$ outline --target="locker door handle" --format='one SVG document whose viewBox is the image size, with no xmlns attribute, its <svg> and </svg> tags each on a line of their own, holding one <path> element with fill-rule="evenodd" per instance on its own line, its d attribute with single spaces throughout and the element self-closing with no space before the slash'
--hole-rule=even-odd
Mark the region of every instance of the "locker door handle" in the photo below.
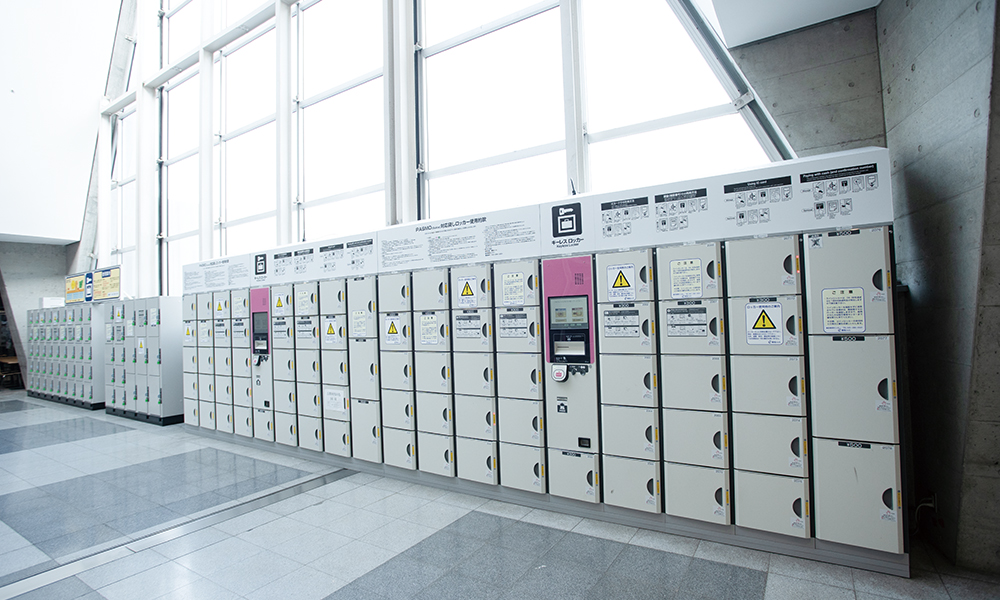
<svg viewBox="0 0 1000 600">
<path fill-rule="evenodd" d="M 488 324 L 484 324 L 481 329 L 482 332 L 482 336 L 485 338 L 489 337 Z"/>
<path fill-rule="evenodd" d="M 449 411 L 446 407 L 442 412 L 442 417 L 444 422 L 446 423 L 450 420 L 449 417 Z"/>
<path fill-rule="evenodd" d="M 647 483 L 646 486 L 648 492 L 652 497 L 654 494 L 654 479 L 650 478 Z"/>
<path fill-rule="evenodd" d="M 649 320 L 647 319 L 645 320 L 644 320 L 641 326 L 642 331 L 643 335 L 648 337 L 649 335 Z"/>
<path fill-rule="evenodd" d="M 491 370 L 489 367 L 485 368 L 484 369 L 483 374 L 484 380 L 488 382 L 491 381 L 491 376 L 490 378 L 491 372 L 490 374 Z"/>
<path fill-rule="evenodd" d="M 534 275 L 531 275 L 527 277 L 527 286 L 529 289 L 534 290 L 535 288 L 535 280 Z"/>
<path fill-rule="evenodd" d="M 539 430 L 539 419 L 537 416 L 532 418 L 532 426 L 534 430 L 534 431 L 538 432 Z"/>
<path fill-rule="evenodd" d="M 320 368 L 320 366 L 319 362 L 313 360 L 312 365 L 312 369 L 314 373 L 319 372 Z"/>
<path fill-rule="evenodd" d="M 708 263 L 706 269 L 706 273 L 709 278 L 715 280 L 715 261 L 713 260 Z"/>
<path fill-rule="evenodd" d="M 290 392 L 288 395 L 289 402 L 293 404 L 295 403 L 295 397 L 293 392 Z"/>
<path fill-rule="evenodd" d="M 883 278 L 883 269 L 879 269 L 873 274 L 872 281 L 873 285 L 880 291 L 884 291 Z"/>
<path fill-rule="evenodd" d="M 349 443 L 349 434 L 346 434 L 346 433 L 342 435 L 342 442 L 344 445 L 348 445 Z"/>
<path fill-rule="evenodd" d="M 294 435 L 295 433 L 293 424 L 289 429 L 290 429 L 290 435 Z"/>
<path fill-rule="evenodd" d="M 593 486 L 594 482 L 594 474 L 593 470 L 591 470 L 587 472 L 586 478 L 588 485 Z"/>
<path fill-rule="evenodd" d="M 879 383 L 877 387 L 878 394 L 884 399 L 888 401 L 888 378 L 883 378 Z"/>
<path fill-rule="evenodd" d="M 645 436 L 648 442 L 652 443 L 653 441 L 653 428 L 652 426 L 648 426 L 645 431 Z"/>
<path fill-rule="evenodd" d="M 369 369 L 371 374 L 374 375 L 375 373 L 375 364 L 373 363 L 371 364 Z"/>
<path fill-rule="evenodd" d="M 790 445 L 790 449 L 795 456 L 801 458 L 800 449 L 800 438 L 796 436 L 792 441 Z"/>
<path fill-rule="evenodd" d="M 722 435 L 721 431 L 717 431 L 713 437 L 713 442 L 717 449 L 722 450 Z"/>
<path fill-rule="evenodd" d="M 649 390 L 653 389 L 651 387 L 652 375 L 651 373 L 647 373 L 644 377 L 643 381 L 644 385 L 648 390 Z"/>
<path fill-rule="evenodd" d="M 373 438 L 378 438 L 378 428 L 377 426 L 373 426 L 372 430 Z"/>
<path fill-rule="evenodd" d="M 486 459 L 486 464 L 488 471 L 492 471 L 493 467 L 492 466 L 492 458 L 493 457 L 489 456 Z"/>
<path fill-rule="evenodd" d="M 716 393 L 720 392 L 719 382 L 720 384 L 720 377 L 717 373 L 716 375 L 714 375 L 712 379 L 711 386 Z"/>
<path fill-rule="evenodd" d="M 786 321 L 786 328 L 790 336 L 796 336 L 795 325 L 795 315 L 789 317 Z"/>
<path fill-rule="evenodd" d="M 783 265 L 784 269 L 788 274 L 792 275 L 794 274 L 792 258 L 793 258 L 791 254 L 788 254 L 784 260 Z"/>
<path fill-rule="evenodd" d="M 408 338 L 409 336 L 409 326 L 405 324 L 402 328 L 402 334 L 403 338 Z"/>
<path fill-rule="evenodd" d="M 789 392 L 794 396 L 798 396 L 797 389 L 798 391 L 798 376 L 793 376 L 789 381 L 788 386 Z"/>
<path fill-rule="evenodd" d="M 318 429 L 314 431 L 314 436 L 317 440 L 321 440 L 322 438 L 322 431 Z"/>
<path fill-rule="evenodd" d="M 716 503 L 720 506 L 724 505 L 723 504 L 723 490 L 721 487 L 716 490 L 714 495 Z"/>
<path fill-rule="evenodd" d="M 440 337 L 442 338 L 446 338 L 447 336 L 447 330 L 446 325 L 441 324 L 440 329 Z"/>
<path fill-rule="evenodd" d="M 344 291 L 338 291 L 337 294 L 337 298 L 338 302 L 342 304 L 345 302 Z"/>
<path fill-rule="evenodd" d="M 648 283 L 647 278 L 647 268 L 646 266 L 642 266 L 639 272 L 639 276 L 640 280 L 644 283 Z"/>
<path fill-rule="evenodd" d="M 488 426 L 492 426 L 493 424 L 493 414 L 492 412 L 488 412 L 485 416 L 485 421 Z"/>
<path fill-rule="evenodd" d="M 535 463 L 533 470 L 535 477 L 540 477 L 540 467 L 539 463 Z"/>
<path fill-rule="evenodd" d="M 535 337 L 535 323 L 533 322 L 529 324 L 528 330 L 529 334 L 531 337 Z"/>
<path fill-rule="evenodd" d="M 407 286 L 404 284 L 400 289 L 400 293 L 402 298 L 406 298 L 407 296 Z"/>
<path fill-rule="evenodd" d="M 288 368 L 290 371 L 294 371 L 294 361 L 292 360 L 290 360 L 287 362 Z"/>
<path fill-rule="evenodd" d="M 882 501 L 885 506 L 890 510 L 894 509 L 893 500 L 893 488 L 890 487 L 885 490 L 882 495 Z"/>
<path fill-rule="evenodd" d="M 321 399 L 319 395 L 314 395 L 314 405 L 318 407 L 321 406 Z"/>
<path fill-rule="evenodd" d="M 407 417 L 411 417 L 412 415 L 412 407 L 409 405 L 405 405 L 404 408 L 404 413 Z"/>
<path fill-rule="evenodd" d="M 347 367 L 346 363 L 342 362 L 341 361 L 340 370 L 342 373 L 346 373 L 347 371 Z"/>
<path fill-rule="evenodd" d="M 487 293 L 489 291 L 488 280 L 484 278 L 480 280 L 480 282 L 479 287 L 483 293 Z"/>
<path fill-rule="evenodd" d="M 450 463 L 449 450 L 446 450 L 443 452 L 443 456 L 446 463 Z"/>
<path fill-rule="evenodd" d="M 800 518 L 802 517 L 802 500 L 803 499 L 799 498 L 792 502 L 792 509 L 795 515 Z"/>
<path fill-rule="evenodd" d="M 373 309 L 374 304 L 373 301 L 369 301 L 367 307 L 368 305 L 368 311 L 371 312 L 369 313 L 374 312 Z"/>
<path fill-rule="evenodd" d="M 718 336 L 717 318 L 713 318 L 710 322 L 709 324 L 709 328 L 713 336 Z"/>
<path fill-rule="evenodd" d="M 445 284 L 441 282 L 438 287 L 439 295 L 443 297 L 446 293 L 446 289 Z"/>
<path fill-rule="evenodd" d="M 412 457 L 413 455 L 413 448 L 412 444 L 407 444 L 406 451 L 408 456 Z"/>
<path fill-rule="evenodd" d="M 410 368 L 409 365 L 404 365 L 403 368 L 403 373 L 404 377 L 409 377 Z"/>
<path fill-rule="evenodd" d="M 447 374 L 447 367 L 442 367 L 441 371 L 441 375 L 442 379 L 446 380 L 448 379 Z"/>
<path fill-rule="evenodd" d="M 538 382 L 537 373 L 537 369 L 532 369 L 530 376 L 530 378 L 533 384 L 537 384 Z"/>
</svg>

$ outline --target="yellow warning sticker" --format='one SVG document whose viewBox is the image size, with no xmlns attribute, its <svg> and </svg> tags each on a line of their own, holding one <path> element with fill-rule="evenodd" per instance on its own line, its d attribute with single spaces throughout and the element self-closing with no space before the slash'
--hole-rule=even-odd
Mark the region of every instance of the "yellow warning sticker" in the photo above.
<svg viewBox="0 0 1000 600">
<path fill-rule="evenodd" d="M 470 296 L 474 295 L 474 293 L 471 288 L 471 287 L 468 282 L 466 282 L 463 289 L 461 293 L 461 296 Z"/>
<path fill-rule="evenodd" d="M 282 308 L 283 306 L 282 302 L 280 298 L 278 298 L 276 303 L 276 307 L 278 308 Z"/>
<path fill-rule="evenodd" d="M 335 331 L 334 327 L 332 323 L 328 324 L 327 333 L 329 335 L 334 335 Z"/>
<path fill-rule="evenodd" d="M 782 305 L 776 298 L 759 299 L 751 298 L 751 302 L 746 303 L 745 311 L 747 344 L 752 345 L 781 345 L 785 343 L 783 330 Z"/>
<path fill-rule="evenodd" d="M 619 271 L 616 279 L 612 287 L 615 288 L 620 288 L 631 287 L 625 276 L 623 271 Z"/>
<path fill-rule="evenodd" d="M 774 324 L 767 314 L 766 310 L 761 310 L 761 311 L 757 319 L 752 328 L 752 329 L 756 330 L 767 329 L 776 329 Z"/>
<path fill-rule="evenodd" d="M 396 325 L 394 321 L 390 321 L 388 332 L 390 334 L 397 334 L 398 332 Z"/>
<path fill-rule="evenodd" d="M 400 334 L 401 323 L 400 325 L 400 316 L 397 314 L 393 314 L 385 316 L 385 327 L 386 335 L 384 336 L 383 343 L 390 345 L 398 345 L 402 344 L 402 337 Z"/>
<path fill-rule="evenodd" d="M 457 303 L 459 308 L 478 308 L 478 296 L 475 290 L 479 287 L 479 281 L 477 276 L 463 276 L 457 278 L 457 286 L 461 291 Z"/>
<path fill-rule="evenodd" d="M 618 264 L 607 266 L 607 297 L 606 301 L 614 302 L 625 301 L 632 301 L 636 300 L 636 288 L 633 284 L 635 280 L 635 264 Z"/>
<path fill-rule="evenodd" d="M 221 301 L 218 305 L 217 311 L 220 312 L 222 312 L 222 306 Z"/>
</svg>

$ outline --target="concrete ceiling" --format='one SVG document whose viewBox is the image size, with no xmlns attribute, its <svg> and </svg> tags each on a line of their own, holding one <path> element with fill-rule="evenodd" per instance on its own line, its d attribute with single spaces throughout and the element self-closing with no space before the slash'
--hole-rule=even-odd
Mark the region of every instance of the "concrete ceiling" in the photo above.
<svg viewBox="0 0 1000 600">
<path fill-rule="evenodd" d="M 119 8 L 121 0 L 52 0 L 32 2 L 14 0 L 0 4 L 0 148 L 0 241 L 66 244 L 79 241 L 97 138 L 101 100 L 104 94 Z"/>
<path fill-rule="evenodd" d="M 730 49 L 731 48 L 840 17 L 849 14 L 877 6 L 881 0 L 694 0 Z"/>
</svg>

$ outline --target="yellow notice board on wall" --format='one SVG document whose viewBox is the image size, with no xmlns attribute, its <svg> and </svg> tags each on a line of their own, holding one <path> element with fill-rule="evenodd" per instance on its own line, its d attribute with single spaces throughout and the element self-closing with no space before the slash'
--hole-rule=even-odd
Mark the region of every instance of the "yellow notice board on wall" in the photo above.
<svg viewBox="0 0 1000 600">
<path fill-rule="evenodd" d="M 65 300 L 66 304 L 106 300 L 120 297 L 121 278 L 120 267 L 115 266 L 108 269 L 66 276 L 66 289 Z"/>
<path fill-rule="evenodd" d="M 85 274 L 66 276 L 65 299 L 65 304 L 69 304 L 85 302 Z"/>
</svg>

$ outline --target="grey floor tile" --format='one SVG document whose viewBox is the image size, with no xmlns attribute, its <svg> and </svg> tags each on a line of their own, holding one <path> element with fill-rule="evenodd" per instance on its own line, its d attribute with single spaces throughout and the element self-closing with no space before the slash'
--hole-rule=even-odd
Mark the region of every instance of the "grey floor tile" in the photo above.
<svg viewBox="0 0 1000 600">
<path fill-rule="evenodd" d="M 227 520 L 217 524 L 214 527 L 221 531 L 230 535 L 238 535 L 253 528 L 278 518 L 277 514 L 264 510 L 255 510 Z"/>
<path fill-rule="evenodd" d="M 170 559 L 175 559 L 200 549 L 214 544 L 230 537 L 229 535 L 212 527 L 205 528 L 154 547 L 157 553 L 161 554 Z"/>
<path fill-rule="evenodd" d="M 395 520 L 390 517 L 358 509 L 332 522 L 324 522 L 320 526 L 336 534 L 355 539 L 359 539 Z"/>
<path fill-rule="evenodd" d="M 84 529 L 78 530 L 63 536 L 46 540 L 35 544 L 38 548 L 53 558 L 59 558 L 109 542 L 123 538 L 122 533 L 102 524 Z"/>
<path fill-rule="evenodd" d="M 699 598 L 710 599 L 727 598 L 737 600 L 755 600 L 763 598 L 767 576 L 764 572 L 728 564 L 692 558 L 687 571 L 678 591 L 678 598 Z"/>
<path fill-rule="evenodd" d="M 14 597 L 18 600 L 73 600 L 85 596 L 94 592 L 92 588 L 76 577 L 69 577 L 24 594 Z"/>
<path fill-rule="evenodd" d="M 933 599 L 948 599 L 948 593 L 939 575 L 931 572 L 915 570 L 911 570 L 911 575 L 909 579 L 857 569 L 852 569 L 855 591 L 893 598 L 922 600 Z"/>
<path fill-rule="evenodd" d="M 48 562 L 50 557 L 40 550 L 33 546 L 25 546 L 0 555 L 0 576 L 4 576 L 39 564 Z"/>
<path fill-rule="evenodd" d="M 103 596 L 109 600 L 134 600 L 138 598 L 156 598 L 188 585 L 199 579 L 198 575 L 173 562 L 168 562 L 96 590 Z"/>
<path fill-rule="evenodd" d="M 454 572 L 462 577 L 476 579 L 492 586 L 508 587 L 523 576 L 526 571 L 534 564 L 535 557 L 529 556 L 516 550 L 486 545 L 454 567 Z"/>
<path fill-rule="evenodd" d="M 384 597 L 371 590 L 366 588 L 361 584 L 357 582 L 353 582 L 344 586 L 337 591 L 327 596 L 324 600 L 388 600 Z"/>
<path fill-rule="evenodd" d="M 826 600 L 855 600 L 854 590 L 831 586 L 804 579 L 798 579 L 771 573 L 767 577 L 766 587 L 764 596 L 764 600 L 799 600 L 803 598 L 822 598 Z"/>
<path fill-rule="evenodd" d="M 947 575 L 942 575 L 941 577 L 952 600 L 983 600 L 1000 598 L 1000 583 L 995 583 Z"/>
<path fill-rule="evenodd" d="M 168 561 L 165 557 L 153 551 L 142 551 L 88 570 L 78 574 L 79 579 L 94 589 L 98 589 L 136 574 L 160 565 Z"/>
<path fill-rule="evenodd" d="M 238 538 L 229 538 L 217 543 L 184 555 L 174 560 L 180 565 L 200 575 L 207 575 L 247 560 L 264 550 L 260 547 Z"/>
<path fill-rule="evenodd" d="M 380 528 L 375 530 L 359 539 L 364 542 L 390 550 L 396 553 L 406 550 L 435 533 L 434 529 L 406 521 L 395 520 Z"/>
<path fill-rule="evenodd" d="M 318 502 L 287 515 L 289 518 L 306 523 L 313 526 L 323 527 L 327 527 L 339 520 L 354 514 L 358 509 L 333 501 L 316 501 Z M 380 519 L 383 525 L 387 521 L 384 519 Z M 267 508 L 271 511 L 271 506 Z M 280 511 L 274 511 L 281 514 Z"/>
<path fill-rule="evenodd" d="M 539 509 L 534 509 L 519 520 L 526 522 L 566 531 L 570 531 L 582 521 L 582 518 L 570 515 Z"/>
<path fill-rule="evenodd" d="M 637 528 L 601 521 L 585 518 L 572 529 L 574 533 L 592 536 L 623 543 L 628 543 L 637 531 Z"/>
<path fill-rule="evenodd" d="M 0 588 L 12 583 L 38 574 L 59 566 L 58 562 L 51 560 L 33 565 L 10 573 L 6 575 L 0 576 Z"/>
<path fill-rule="evenodd" d="M 404 556 L 427 564 L 444 568 L 449 568 L 471 556 L 485 545 L 484 540 L 445 531 L 441 531 L 420 542 L 404 552 Z"/>
<path fill-rule="evenodd" d="M 351 539 L 320 528 L 316 528 L 276 546 L 269 548 L 275 552 L 303 564 L 308 564 L 351 542 Z"/>
<path fill-rule="evenodd" d="M 569 532 L 554 545 L 544 556 L 561 561 L 575 562 L 585 567 L 603 572 L 615 561 L 626 545 L 621 543 L 594 537 Z"/>
<path fill-rule="evenodd" d="M 358 541 L 353 541 L 312 562 L 310 566 L 331 575 L 336 579 L 350 582 L 393 558 L 397 554 L 388 550 Z"/>
<path fill-rule="evenodd" d="M 300 564 L 287 558 L 271 552 L 263 551 L 222 569 L 213 572 L 206 578 L 240 595 L 245 596 L 286 575 L 300 568 Z"/>
<path fill-rule="evenodd" d="M 400 518 L 404 520 L 437 529 L 443 528 L 469 513 L 470 509 L 434 502 L 429 502 L 412 511 L 407 513 Z M 402 492 L 396 495 L 402 497 Z"/>
<path fill-rule="evenodd" d="M 629 545 L 624 548 L 608 569 L 608 573 L 617 577 L 631 579 L 638 581 L 644 581 L 661 589 L 673 591 L 678 589 L 685 577 L 692 559 L 687 556 L 675 554 Z"/>
<path fill-rule="evenodd" d="M 697 558 L 764 571 L 768 571 L 770 553 L 723 544 L 705 541 L 701 541 L 694 555 Z"/>
<path fill-rule="evenodd" d="M 383 499 L 372 503 L 365 507 L 365 510 L 389 516 L 395 518 L 400 518 L 410 513 L 428 503 L 428 501 L 410 496 L 406 496 L 396 493 Z"/>
<path fill-rule="evenodd" d="M 281 517 L 240 534 L 238 537 L 262 548 L 272 548 L 308 532 L 313 529 L 310 525 L 285 517 Z"/>
<path fill-rule="evenodd" d="M 234 592 L 230 591 L 215 583 L 206 579 L 198 579 L 191 583 L 170 592 L 156 599 L 157 600 L 239 600 L 240 596 Z"/>
<path fill-rule="evenodd" d="M 582 566 L 576 563 L 553 560 L 542 560 L 533 564 L 517 582 L 501 597 L 512 600 L 553 600 L 557 598 L 581 598 L 597 583 L 601 576 L 600 572 Z"/>
<path fill-rule="evenodd" d="M 565 536 L 567 532 L 560 530 L 518 521 L 515 521 L 501 528 L 497 534 L 488 540 L 489 543 L 508 548 L 517 549 L 533 556 L 538 556 L 549 550 Z"/>
<path fill-rule="evenodd" d="M 491 538 L 499 533 L 502 528 L 516 522 L 512 520 L 498 516 L 474 511 L 457 520 L 441 530 L 461 535 L 478 538 L 484 540 Z"/>
<path fill-rule="evenodd" d="M 588 600 L 626 599 L 631 600 L 670 600 L 676 597 L 676 591 L 661 589 L 642 581 L 626 578 L 615 577 L 609 573 L 605 573 L 598 582 L 579 597 Z"/>
<path fill-rule="evenodd" d="M 166 508 L 161 506 L 106 522 L 106 524 L 110 527 L 126 535 L 141 531 L 177 519 L 180 515 Z"/>
<path fill-rule="evenodd" d="M 629 542 L 631 544 L 658 550 L 689 556 L 694 556 L 700 541 L 698 539 L 680 536 L 643 529 L 639 529 Z"/>
<path fill-rule="evenodd" d="M 772 554 L 769 560 L 769 574 L 774 574 L 817 582 L 826 585 L 854 590 L 851 568 L 788 556 Z"/>
<path fill-rule="evenodd" d="M 354 582 L 361 586 L 389 599 L 402 599 L 409 598 L 429 585 L 445 573 L 446 569 L 421 562 L 405 557 L 399 556 L 369 572 Z"/>
<path fill-rule="evenodd" d="M 460 576 L 453 572 L 449 572 L 435 581 L 413 596 L 414 600 L 497 600 L 503 592 L 501 588 L 487 584 L 479 580 Z"/>
</svg>

